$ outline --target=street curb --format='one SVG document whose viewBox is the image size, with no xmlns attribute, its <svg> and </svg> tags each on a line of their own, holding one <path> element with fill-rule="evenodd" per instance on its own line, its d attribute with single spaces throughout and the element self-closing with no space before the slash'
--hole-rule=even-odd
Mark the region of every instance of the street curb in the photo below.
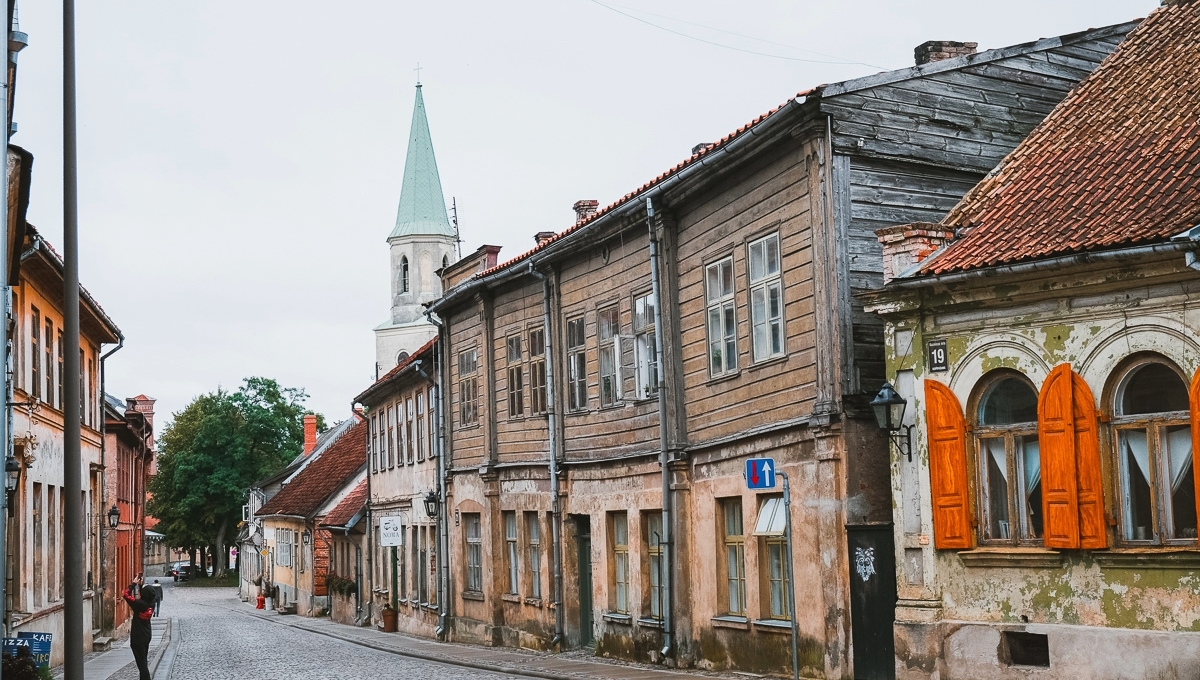
<svg viewBox="0 0 1200 680">
<path fill-rule="evenodd" d="M 380 651 L 442 664 L 458 666 L 499 673 L 552 680 L 579 680 L 579 676 L 558 674 L 530 669 L 515 668 L 499 665 L 444 657 L 412 651 L 403 650 L 393 647 L 377 644 L 361 639 L 274 620 L 275 617 L 258 616 L 253 614 L 244 614 L 266 621 L 291 628 L 321 635 Z"/>
<path fill-rule="evenodd" d="M 155 652 L 154 658 L 149 665 L 150 667 L 150 674 L 152 678 L 156 676 L 161 661 L 167 649 L 173 643 L 173 618 L 167 617 L 165 629 L 159 644 Z"/>
</svg>

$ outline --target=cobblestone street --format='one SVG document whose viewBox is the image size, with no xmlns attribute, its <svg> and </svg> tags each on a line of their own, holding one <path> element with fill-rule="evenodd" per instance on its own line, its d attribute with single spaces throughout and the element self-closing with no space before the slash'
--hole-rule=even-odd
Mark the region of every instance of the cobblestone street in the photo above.
<svg viewBox="0 0 1200 680">
<path fill-rule="evenodd" d="M 161 615 L 172 617 L 177 647 L 169 677 L 165 673 L 165 662 L 157 677 L 172 680 L 327 680 L 337 679 L 386 680 L 417 678 L 424 680 L 443 680 L 469 678 L 512 678 L 519 677 L 453 666 L 395 655 L 282 625 L 247 614 L 246 605 L 239 602 L 233 589 L 181 587 L 167 590 Z M 113 680 L 137 680 L 137 670 L 131 664 L 112 676 Z"/>
</svg>

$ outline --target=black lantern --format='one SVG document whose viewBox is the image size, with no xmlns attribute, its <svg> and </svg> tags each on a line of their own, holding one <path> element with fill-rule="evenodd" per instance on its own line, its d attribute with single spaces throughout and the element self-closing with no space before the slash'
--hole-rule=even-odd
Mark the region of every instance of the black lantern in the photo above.
<svg viewBox="0 0 1200 680">
<path fill-rule="evenodd" d="M 438 514 L 439 497 L 435 491 L 429 491 L 424 498 L 424 503 L 427 514 L 430 518 L 436 518 Z"/>
<path fill-rule="evenodd" d="M 10 456 L 6 459 L 5 468 L 5 489 L 10 492 L 15 491 L 18 483 L 20 471 L 20 464 L 15 457 Z"/>
<path fill-rule="evenodd" d="M 121 514 L 119 508 L 114 504 L 107 513 L 108 522 L 110 529 L 116 529 L 119 523 Z"/>
<path fill-rule="evenodd" d="M 880 429 L 885 430 L 901 451 L 907 455 L 908 460 L 912 461 L 911 440 L 912 425 L 903 426 L 903 417 L 907 404 L 907 400 L 898 394 L 890 383 L 885 383 L 871 404 Z"/>
</svg>

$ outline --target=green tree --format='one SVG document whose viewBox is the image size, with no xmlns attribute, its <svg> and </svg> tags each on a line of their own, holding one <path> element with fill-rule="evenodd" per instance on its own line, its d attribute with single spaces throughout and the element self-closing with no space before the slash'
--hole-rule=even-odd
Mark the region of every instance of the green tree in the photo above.
<svg viewBox="0 0 1200 680">
<path fill-rule="evenodd" d="M 246 490 L 255 481 L 276 472 L 302 452 L 304 403 L 307 396 L 302 389 L 284 388 L 271 378 L 249 377 L 236 392 L 217 391 L 197 397 L 175 416 L 159 438 L 158 471 L 148 486 L 152 495 L 146 511 L 160 520 L 158 529 L 170 544 L 187 548 L 210 547 L 215 561 L 214 576 L 224 576 L 229 532 L 239 523 Z"/>
</svg>

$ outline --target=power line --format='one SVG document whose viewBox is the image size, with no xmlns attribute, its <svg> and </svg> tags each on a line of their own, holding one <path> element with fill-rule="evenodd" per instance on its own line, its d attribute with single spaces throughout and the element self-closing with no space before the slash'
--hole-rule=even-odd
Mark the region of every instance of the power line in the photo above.
<svg viewBox="0 0 1200 680">
<path fill-rule="evenodd" d="M 598 0 L 588 0 L 593 3 L 618 14 L 655 28 L 686 38 L 714 46 L 754 55 L 799 62 L 829 64 L 860 65 L 886 70 L 886 67 L 856 61 L 842 60 L 835 56 L 800 48 L 755 37 L 646 11 L 614 5 L 607 4 Z M 757 51 L 738 47 L 710 40 L 679 31 L 650 21 L 622 10 L 624 9 L 669 20 L 756 41 L 827 57 L 837 61 L 816 60 Z"/>
</svg>

